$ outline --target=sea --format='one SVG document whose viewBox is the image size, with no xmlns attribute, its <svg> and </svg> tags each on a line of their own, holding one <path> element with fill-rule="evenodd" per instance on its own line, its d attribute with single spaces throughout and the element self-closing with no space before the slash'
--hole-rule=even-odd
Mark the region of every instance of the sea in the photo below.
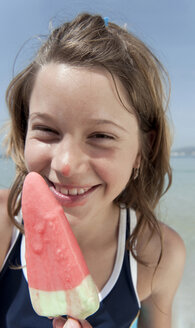
<svg viewBox="0 0 195 328">
<path fill-rule="evenodd" d="M 183 239 L 186 247 L 187 254 L 186 263 L 182 280 L 174 301 L 173 310 L 173 321 L 172 328 L 195 328 L 195 312 L 194 308 L 195 302 L 195 157 L 191 156 L 187 157 L 183 156 L 184 157 L 171 157 L 171 164 L 173 171 L 173 182 L 171 187 L 167 193 L 163 197 L 157 210 L 160 219 L 178 232 Z M 0 158 L 0 188 L 9 188 L 13 180 L 15 171 L 13 163 L 8 159 Z"/>
</svg>

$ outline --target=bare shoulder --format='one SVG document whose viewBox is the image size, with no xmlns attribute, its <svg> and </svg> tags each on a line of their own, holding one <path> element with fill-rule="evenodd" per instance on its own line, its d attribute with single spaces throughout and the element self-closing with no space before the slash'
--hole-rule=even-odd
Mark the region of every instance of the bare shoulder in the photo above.
<svg viewBox="0 0 195 328">
<path fill-rule="evenodd" d="M 168 261 L 173 260 L 177 262 L 178 262 L 178 260 L 184 261 L 186 252 L 185 248 L 185 245 L 183 240 L 181 237 L 175 230 L 163 223 L 160 223 L 161 228 L 163 236 L 164 254 L 164 259 L 165 263 Z"/>
<path fill-rule="evenodd" d="M 9 190 L 3 189 L 5 190 L 0 190 L 0 236 L 0 269 L 1 267 L 9 247 L 10 242 L 12 233 L 13 225 L 10 220 L 7 211 L 7 204 L 9 192 Z"/>
<path fill-rule="evenodd" d="M 171 311 L 174 297 L 181 281 L 184 269 L 186 253 L 184 243 L 182 239 L 176 231 L 164 224 L 160 223 L 163 239 L 163 243 L 162 256 L 160 262 L 158 263 L 161 247 L 158 235 L 154 233 L 147 244 L 145 243 L 144 251 L 145 259 L 149 264 L 148 267 L 138 263 L 138 292 L 142 305 L 142 309 L 139 322 L 141 327 L 151 327 L 149 328 L 158 327 L 158 328 L 165 327 L 171 327 Z M 147 231 L 146 236 L 147 238 Z"/>
<path fill-rule="evenodd" d="M 162 247 L 161 249 L 161 244 L 159 236 L 157 232 L 154 232 L 152 235 L 150 230 L 147 226 L 144 232 L 141 236 L 138 241 L 138 253 L 145 262 L 149 264 L 150 267 L 154 267 L 157 265 L 160 255 L 162 249 L 162 257 L 160 263 L 160 267 L 163 266 L 170 265 L 173 260 L 174 265 L 177 262 L 182 264 L 185 258 L 185 245 L 182 239 L 178 233 L 173 229 L 167 225 L 161 222 L 158 223 L 160 227 L 162 235 Z"/>
<path fill-rule="evenodd" d="M 169 288 L 169 285 L 172 290 L 174 294 L 177 288 L 182 277 L 184 268 L 186 255 L 186 251 L 184 242 L 178 233 L 174 230 L 168 226 L 162 223 L 160 223 L 161 228 L 163 236 L 163 253 L 162 257 L 157 274 L 158 282 L 157 280 L 158 287 L 156 287 L 156 292 L 161 289 L 163 285 Z M 162 285 L 159 284 L 160 280 Z"/>
<path fill-rule="evenodd" d="M 8 199 L 9 193 L 9 189 L 0 189 L 0 203 L 1 205 L 6 202 L 6 204 Z"/>
<path fill-rule="evenodd" d="M 180 236 L 175 230 L 163 223 L 159 222 L 162 233 L 162 241 L 163 245 L 162 250 L 162 256 L 159 264 L 157 265 L 160 253 L 161 247 L 160 241 L 158 235 L 154 234 L 149 243 L 149 246 L 146 252 L 149 260 L 149 251 L 150 253 L 150 258 L 152 253 L 151 267 L 154 270 L 151 270 L 152 275 L 154 275 L 153 284 L 153 294 L 157 294 L 157 293 L 162 291 L 169 290 L 170 294 L 174 295 L 182 277 L 185 263 L 186 251 L 184 242 Z"/>
<path fill-rule="evenodd" d="M 3 189 L 1 190 L 0 188 L 0 210 L 1 208 L 0 213 L 1 213 L 0 216 L 0 231 L 2 230 L 5 224 L 7 224 L 7 219 L 8 215 L 7 210 L 7 205 L 9 193 L 9 190 L 7 189 Z"/>
</svg>

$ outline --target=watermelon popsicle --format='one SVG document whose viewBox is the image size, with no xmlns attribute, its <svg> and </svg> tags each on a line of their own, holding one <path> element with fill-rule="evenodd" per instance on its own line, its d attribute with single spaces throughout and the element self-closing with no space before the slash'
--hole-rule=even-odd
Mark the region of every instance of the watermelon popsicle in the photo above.
<svg viewBox="0 0 195 328">
<path fill-rule="evenodd" d="M 62 315 L 68 315 L 77 319 L 83 319 L 96 312 L 99 306 L 99 301 L 97 289 L 92 279 L 81 251 L 76 239 L 72 231 L 63 209 L 56 199 L 43 178 L 38 173 L 32 172 L 27 175 L 24 182 L 22 194 L 22 211 L 24 224 L 25 238 L 25 252 L 28 282 L 31 301 L 34 309 L 40 316 L 54 317 Z"/>
</svg>

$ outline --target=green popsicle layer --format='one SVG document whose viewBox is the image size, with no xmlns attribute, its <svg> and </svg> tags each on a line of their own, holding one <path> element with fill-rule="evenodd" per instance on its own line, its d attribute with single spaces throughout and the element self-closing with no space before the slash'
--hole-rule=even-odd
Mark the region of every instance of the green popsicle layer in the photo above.
<svg viewBox="0 0 195 328">
<path fill-rule="evenodd" d="M 99 300 L 98 296 L 97 289 L 90 275 L 85 277 L 80 285 L 72 289 L 68 290 L 50 291 L 46 291 L 38 290 L 33 288 L 29 288 L 31 300 L 35 312 L 39 315 L 49 317 L 47 316 L 54 317 L 64 315 L 68 315 L 77 319 L 82 320 L 86 318 L 90 315 L 97 311 L 99 307 Z"/>
</svg>

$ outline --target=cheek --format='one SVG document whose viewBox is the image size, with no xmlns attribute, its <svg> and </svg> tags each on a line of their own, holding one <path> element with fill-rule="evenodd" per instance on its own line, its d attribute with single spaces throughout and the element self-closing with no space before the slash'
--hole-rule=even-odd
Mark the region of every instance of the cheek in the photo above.
<svg viewBox="0 0 195 328">
<path fill-rule="evenodd" d="M 25 163 L 28 171 L 30 172 L 31 171 L 41 172 L 49 162 L 50 160 L 50 153 L 48 145 L 41 144 L 31 140 L 27 140 L 25 145 L 24 154 Z"/>
<path fill-rule="evenodd" d="M 99 176 L 107 185 L 110 188 L 118 189 L 120 194 L 121 189 L 122 190 L 124 189 L 131 175 L 134 162 L 133 157 L 132 159 L 129 155 L 127 158 L 120 156 L 116 158 L 112 158 L 112 160 L 96 160 L 95 166 L 96 172 Z"/>
</svg>

